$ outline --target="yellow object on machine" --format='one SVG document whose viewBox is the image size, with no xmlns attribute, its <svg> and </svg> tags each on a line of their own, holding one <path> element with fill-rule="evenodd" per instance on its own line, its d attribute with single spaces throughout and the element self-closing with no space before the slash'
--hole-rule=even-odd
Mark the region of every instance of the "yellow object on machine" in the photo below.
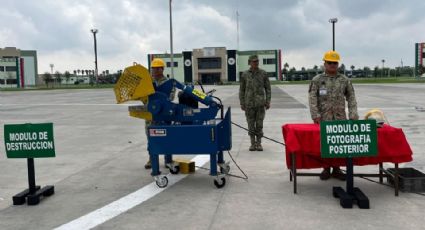
<svg viewBox="0 0 425 230">
<path fill-rule="evenodd" d="M 116 98 L 118 104 L 133 100 L 141 100 L 145 105 L 148 101 L 148 96 L 155 93 L 151 77 L 148 70 L 143 66 L 139 64 L 135 63 L 134 65 L 126 68 L 123 73 L 114 87 L 114 91 Z M 137 105 L 135 106 L 130 106 L 129 108 L 130 116 L 140 118 L 147 120 L 152 120 L 152 114 L 142 105 Z"/>
</svg>

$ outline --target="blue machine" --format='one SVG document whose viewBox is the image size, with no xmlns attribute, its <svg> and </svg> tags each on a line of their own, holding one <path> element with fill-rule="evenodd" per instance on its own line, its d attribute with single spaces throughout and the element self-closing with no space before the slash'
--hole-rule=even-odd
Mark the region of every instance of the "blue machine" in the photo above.
<svg viewBox="0 0 425 230">
<path fill-rule="evenodd" d="M 169 179 L 165 176 L 160 176 L 159 165 L 159 155 L 164 155 L 166 165 L 172 174 L 178 173 L 178 166 L 173 165 L 172 156 L 175 154 L 183 155 L 206 154 L 210 155 L 210 175 L 218 177 L 214 181 L 215 186 L 221 189 L 225 184 L 225 178 L 223 174 L 217 172 L 217 164 L 221 172 L 226 173 L 229 171 L 229 166 L 225 163 L 222 152 L 231 149 L 231 110 L 229 107 L 223 117 L 223 106 L 210 95 L 198 91 L 189 86 L 184 85 L 173 79 L 171 79 L 159 87 L 154 86 L 156 92 L 149 96 L 147 107 L 149 112 L 152 113 L 152 124 L 148 128 L 148 150 L 150 155 L 152 167 L 152 175 L 159 187 L 166 187 Z M 177 104 L 169 100 L 168 96 L 173 87 L 181 90 L 180 97 L 186 97 L 197 102 L 200 102 L 207 106 L 206 108 L 195 108 L 182 103 Z M 221 110 L 221 118 L 216 118 L 219 110 Z"/>
<path fill-rule="evenodd" d="M 210 175 L 215 176 L 214 183 L 217 188 L 223 187 L 226 181 L 224 176 L 229 172 L 230 168 L 223 158 L 223 151 L 230 150 L 232 146 L 231 137 L 231 109 L 229 108 L 225 111 L 220 99 L 212 95 L 212 92 L 206 93 L 197 90 L 192 87 L 171 79 L 158 86 L 154 85 L 148 69 L 136 63 L 134 65 L 126 68 L 116 84 L 114 88 L 117 104 L 133 100 L 142 101 L 144 105 L 129 106 L 130 116 L 144 119 L 150 121 L 147 132 L 148 140 L 148 150 L 151 158 L 152 170 L 151 174 L 159 187 L 165 187 L 169 184 L 167 176 L 161 175 L 159 168 L 159 155 L 164 155 L 166 165 L 172 174 L 179 173 L 179 168 L 172 160 L 173 154 L 188 155 L 206 154 L 210 156 Z M 172 102 L 169 97 L 173 88 L 179 89 L 179 103 Z M 220 116 L 216 116 L 220 110 Z M 220 173 L 216 170 L 220 167 Z M 203 106 L 199 107 L 200 102 Z"/>
</svg>

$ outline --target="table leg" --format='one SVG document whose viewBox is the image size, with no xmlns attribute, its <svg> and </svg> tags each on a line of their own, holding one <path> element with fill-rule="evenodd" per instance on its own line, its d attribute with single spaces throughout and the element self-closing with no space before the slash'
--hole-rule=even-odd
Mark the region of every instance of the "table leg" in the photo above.
<svg viewBox="0 0 425 230">
<path fill-rule="evenodd" d="M 291 170 L 293 178 L 294 190 L 294 194 L 298 193 L 297 192 L 297 183 L 296 166 L 296 160 L 295 153 L 292 153 L 291 156 L 291 161 L 292 159 L 291 166 Z"/>
<path fill-rule="evenodd" d="M 291 164 L 289 169 L 290 169 L 289 179 L 291 183 L 293 181 L 292 174 L 293 174 L 292 169 L 293 166 L 291 165 L 293 164 L 292 159 L 293 157 L 291 153 L 290 156 Z"/>
<path fill-rule="evenodd" d="M 383 163 L 379 163 L 379 183 L 382 184 L 383 182 Z"/>
<path fill-rule="evenodd" d="M 398 196 L 399 192 L 399 170 L 398 163 L 395 163 L 395 167 L 394 180 L 395 192 L 395 196 Z"/>
</svg>

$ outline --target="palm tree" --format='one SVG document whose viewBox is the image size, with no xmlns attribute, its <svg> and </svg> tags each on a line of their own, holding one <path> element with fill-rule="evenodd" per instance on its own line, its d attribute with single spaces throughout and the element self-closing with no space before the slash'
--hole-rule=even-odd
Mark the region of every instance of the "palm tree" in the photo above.
<svg viewBox="0 0 425 230">
<path fill-rule="evenodd" d="M 353 72 L 355 68 L 355 66 L 353 65 L 350 66 L 351 72 L 351 76 L 353 76 Z"/>
</svg>

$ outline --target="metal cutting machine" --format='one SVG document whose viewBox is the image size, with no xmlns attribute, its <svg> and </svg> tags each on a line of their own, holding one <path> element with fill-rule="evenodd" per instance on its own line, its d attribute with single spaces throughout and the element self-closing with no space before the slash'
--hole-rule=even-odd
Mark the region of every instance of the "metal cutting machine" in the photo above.
<svg viewBox="0 0 425 230">
<path fill-rule="evenodd" d="M 173 175 L 179 173 L 179 167 L 172 160 L 172 155 L 190 155 L 205 154 L 210 155 L 210 175 L 215 177 L 214 183 L 217 188 L 223 187 L 226 182 L 225 174 L 229 173 L 230 167 L 224 160 L 223 151 L 230 150 L 232 146 L 231 137 L 231 110 L 229 106 L 225 113 L 221 100 L 210 93 L 206 93 L 172 79 L 157 87 L 153 83 L 148 70 L 141 65 L 136 64 L 126 68 L 114 88 L 117 103 L 123 103 L 127 101 L 140 101 L 144 104 L 129 106 L 130 116 L 149 120 L 151 124 L 147 127 L 148 149 L 152 164 L 152 174 L 158 186 L 162 188 L 168 186 L 168 178 L 159 171 L 159 155 L 164 155 L 166 166 Z M 180 89 L 178 103 L 171 101 L 168 96 L 173 88 Z M 199 102 L 204 105 L 198 107 Z"/>
</svg>

